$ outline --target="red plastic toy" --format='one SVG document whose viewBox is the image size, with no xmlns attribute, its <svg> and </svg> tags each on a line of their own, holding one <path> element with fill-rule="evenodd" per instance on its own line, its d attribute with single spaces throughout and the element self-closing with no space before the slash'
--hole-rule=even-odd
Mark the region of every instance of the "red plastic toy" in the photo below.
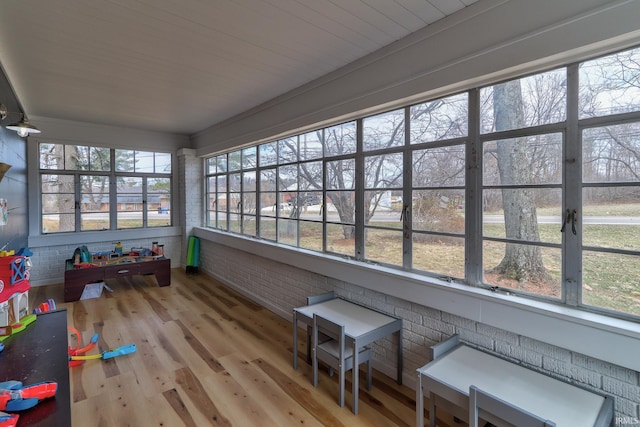
<svg viewBox="0 0 640 427">
<path fill-rule="evenodd" d="M 82 336 L 80 332 L 74 327 L 68 326 L 69 331 L 76 335 L 77 339 L 77 345 L 74 349 L 70 346 L 68 347 L 69 363 L 70 367 L 78 366 L 82 364 L 84 360 L 72 359 L 72 357 L 79 356 L 83 355 L 90 350 L 95 347 L 99 337 L 97 333 L 93 335 L 90 341 L 86 346 L 82 347 Z"/>
<path fill-rule="evenodd" d="M 17 424 L 17 420 L 18 422 L 19 415 L 15 414 L 10 414 L 0 411 L 0 427 L 15 427 Z"/>
<path fill-rule="evenodd" d="M 56 382 L 48 381 L 34 384 L 24 387 L 21 381 L 8 381 L 4 382 L 0 382 L 0 410 L 15 411 L 20 411 L 32 408 L 44 399 L 55 396 L 58 386 Z M 18 417 L 14 415 L 6 414 L 0 416 L 1 427 L 14 425 L 17 421 Z"/>
</svg>

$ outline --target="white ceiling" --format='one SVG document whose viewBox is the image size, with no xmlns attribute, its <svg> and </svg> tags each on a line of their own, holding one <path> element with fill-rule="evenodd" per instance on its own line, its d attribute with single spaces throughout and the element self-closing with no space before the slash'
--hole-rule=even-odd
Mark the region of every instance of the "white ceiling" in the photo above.
<svg viewBox="0 0 640 427">
<path fill-rule="evenodd" d="M 27 115 L 80 121 L 191 135 L 339 68 L 473 3 L 478 0 L 1 0 L 0 5 L 0 61 Z"/>
</svg>

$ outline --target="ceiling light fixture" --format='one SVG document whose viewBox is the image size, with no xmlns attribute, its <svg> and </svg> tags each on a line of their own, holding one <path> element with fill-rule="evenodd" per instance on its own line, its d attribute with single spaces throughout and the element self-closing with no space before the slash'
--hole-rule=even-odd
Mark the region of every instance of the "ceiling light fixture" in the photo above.
<svg viewBox="0 0 640 427">
<path fill-rule="evenodd" d="M 6 128 L 17 132 L 20 137 L 26 137 L 30 134 L 37 134 L 42 132 L 38 128 L 29 123 L 28 119 L 25 118 L 25 114 L 21 111 L 21 117 L 20 121 L 7 125 Z M 4 120 L 9 113 L 4 105 L 0 103 L 0 120 Z"/>
</svg>

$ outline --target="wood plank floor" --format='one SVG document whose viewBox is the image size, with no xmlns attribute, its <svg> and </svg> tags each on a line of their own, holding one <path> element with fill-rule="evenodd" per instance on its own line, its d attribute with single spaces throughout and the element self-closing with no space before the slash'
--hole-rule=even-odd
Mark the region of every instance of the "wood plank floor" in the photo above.
<svg viewBox="0 0 640 427">
<path fill-rule="evenodd" d="M 300 361 L 298 370 L 292 369 L 292 322 L 278 316 L 204 274 L 187 276 L 182 269 L 172 269 L 172 286 L 159 288 L 152 276 L 123 278 L 107 282 L 114 291 L 92 300 L 64 303 L 62 285 L 31 288 L 30 302 L 35 306 L 49 297 L 68 310 L 68 323 L 80 331 L 86 344 L 94 333 L 99 333 L 99 350 L 93 349 L 90 353 L 131 343 L 137 344 L 137 353 L 108 360 L 88 360 L 81 366 L 71 368 L 72 417 L 74 426 L 160 426 L 165 427 L 204 426 L 415 426 L 415 394 L 411 388 L 397 385 L 394 380 L 375 370 L 371 393 L 361 383 L 359 415 L 351 413 L 351 393 L 347 392 L 343 409 L 337 405 L 337 378 L 321 371 L 318 389 L 311 386 L 311 367 L 304 362 L 306 337 L 301 334 L 297 351 Z M 438 423 L 443 426 L 463 426 L 445 418 Z M 351 389 L 349 374 L 346 389 Z M 69 343 L 75 345 L 72 335 Z"/>
</svg>

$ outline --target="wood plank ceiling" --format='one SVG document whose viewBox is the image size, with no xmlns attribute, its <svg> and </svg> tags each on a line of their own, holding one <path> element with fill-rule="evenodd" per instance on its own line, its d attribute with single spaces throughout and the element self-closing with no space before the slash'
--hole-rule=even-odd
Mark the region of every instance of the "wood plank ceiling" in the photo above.
<svg viewBox="0 0 640 427">
<path fill-rule="evenodd" d="M 473 3 L 478 0 L 9 0 L 0 2 L 0 61 L 27 115 L 89 122 L 190 135 L 284 93 L 345 65 Z"/>
</svg>

